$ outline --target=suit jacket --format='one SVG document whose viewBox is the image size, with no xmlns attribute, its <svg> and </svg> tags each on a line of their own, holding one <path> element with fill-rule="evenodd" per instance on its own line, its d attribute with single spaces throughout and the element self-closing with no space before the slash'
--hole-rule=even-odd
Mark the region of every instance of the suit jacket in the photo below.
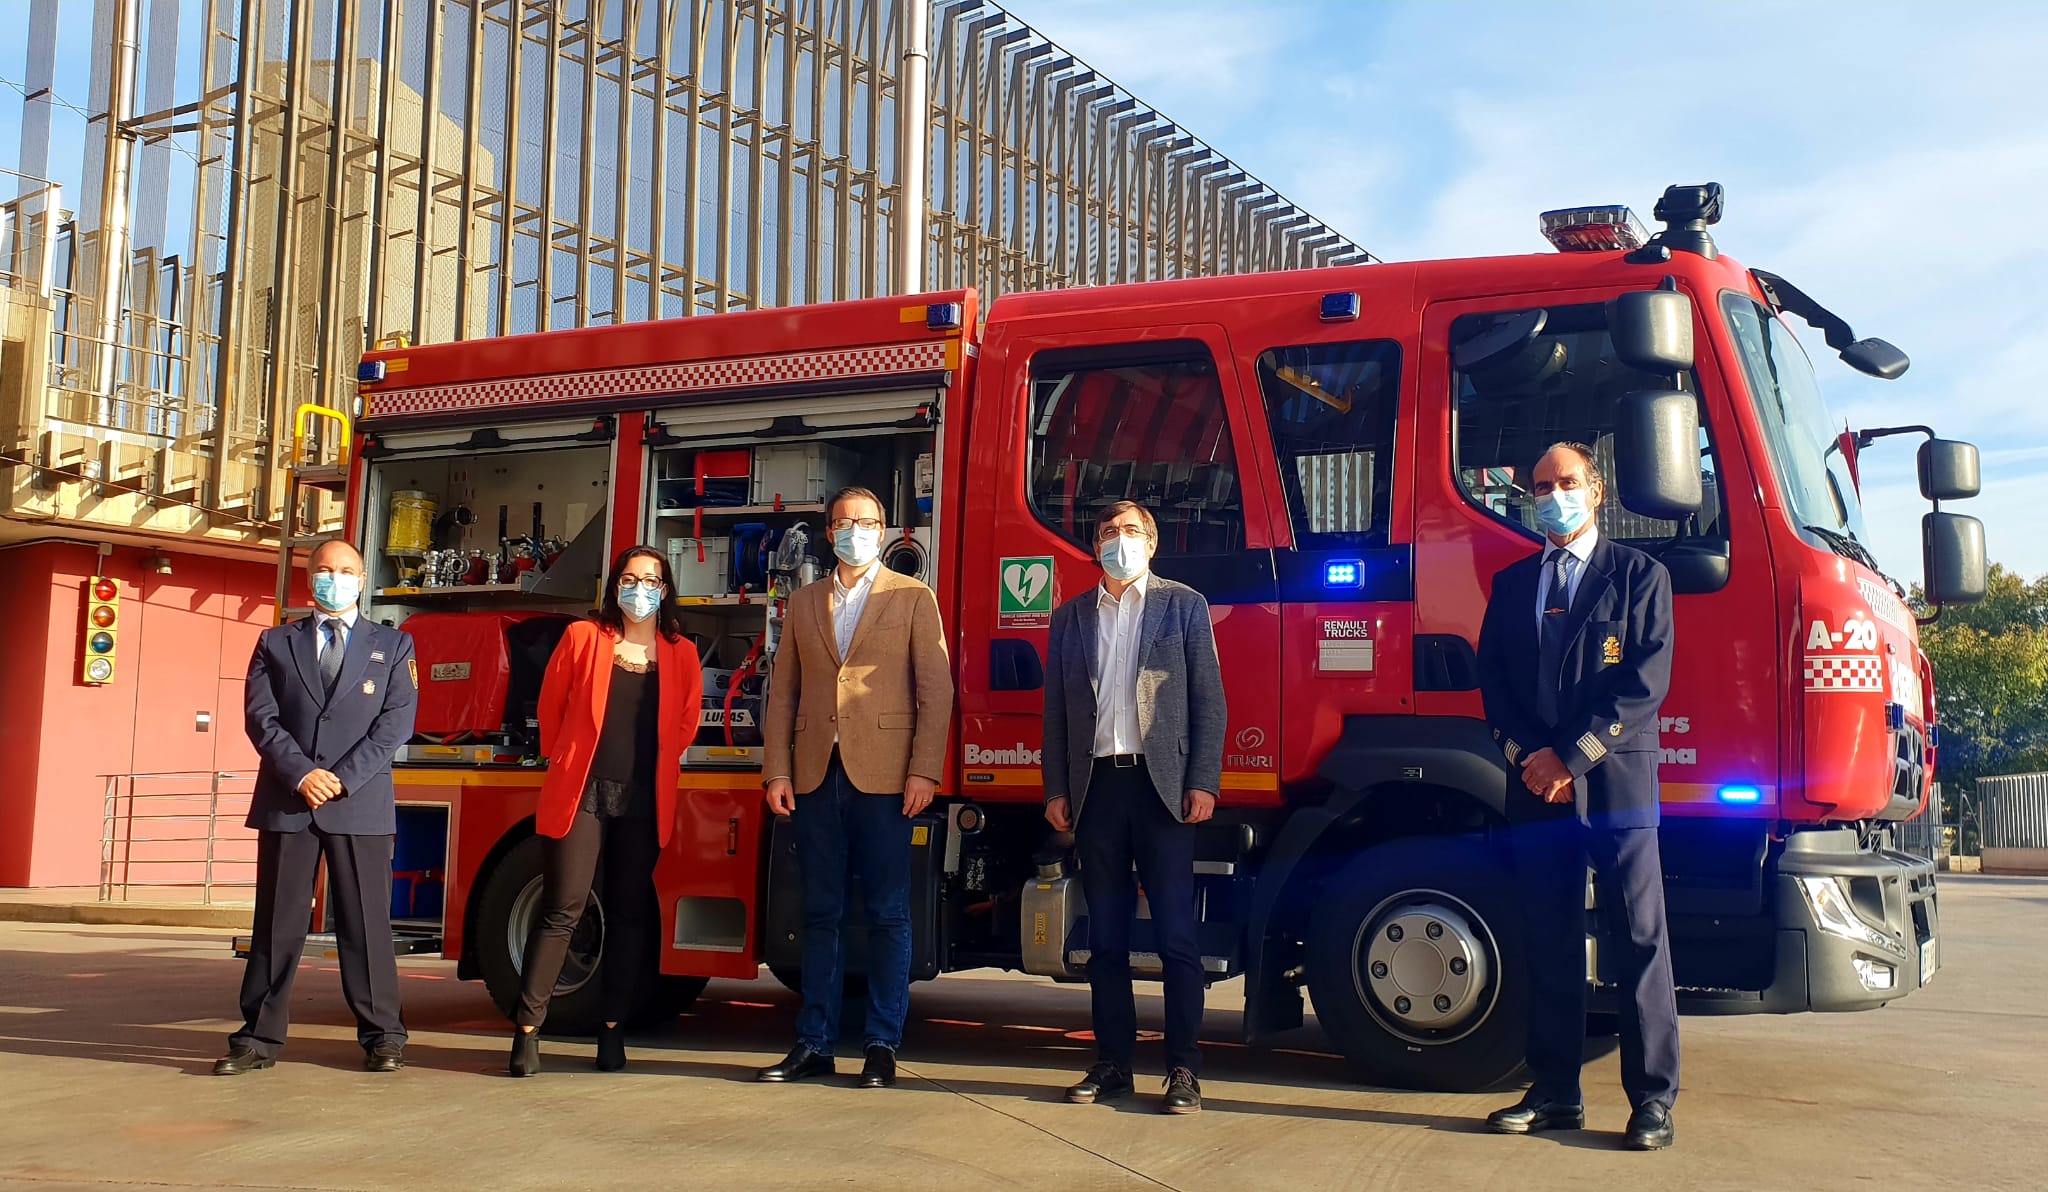
<svg viewBox="0 0 2048 1192">
<path fill-rule="evenodd" d="M 843 771 L 856 789 L 870 794 L 901 794 L 908 774 L 942 780 L 955 689 L 936 598 L 924 583 L 880 565 L 845 657 L 840 658 L 831 616 L 831 574 L 799 589 L 789 598 L 781 642 L 775 656 L 764 712 L 765 778 L 789 777 L 798 793 L 815 792 L 824 781 L 837 735 Z"/>
<path fill-rule="evenodd" d="M 292 833 L 316 824 L 326 832 L 347 835 L 395 834 L 395 802 L 391 767 L 396 751 L 413 736 L 417 681 L 413 639 L 408 634 L 359 616 L 347 639 L 341 670 L 331 697 L 324 692 L 319 669 L 315 616 L 263 631 L 254 651 L 245 689 L 245 726 L 261 761 L 246 827 Z M 314 769 L 329 769 L 340 781 L 344 793 L 313 811 L 296 789 L 301 780 Z"/>
<path fill-rule="evenodd" d="M 1602 827 L 1650 827 L 1659 823 L 1659 711 L 1669 686 L 1674 635 L 1669 574 L 1655 558 L 1602 537 L 1595 544 L 1567 615 L 1567 638 L 1557 674 L 1542 674 L 1536 610 L 1542 551 L 1508 566 L 1495 576 L 1479 640 L 1479 666 L 1484 710 L 1495 737 L 1510 764 L 1507 806 L 1511 821 L 1564 815 L 1563 806 L 1542 803 L 1521 784 L 1519 762 L 1544 746 L 1553 749 L 1576 780 L 1573 809 L 1583 822 Z M 1550 724 L 1538 714 L 1537 684 L 1554 686 L 1558 721 Z"/>
<path fill-rule="evenodd" d="M 1183 818 L 1183 794 L 1190 789 L 1219 792 L 1227 709 L 1209 607 L 1201 593 L 1155 574 L 1149 578 L 1139 631 L 1136 710 L 1145 765 L 1157 792 L 1176 819 Z M 1099 586 L 1092 586 L 1054 611 L 1050 628 L 1044 714 L 1043 784 L 1046 801 L 1066 796 L 1077 823 L 1093 770 L 1097 699 Z"/>
<path fill-rule="evenodd" d="M 559 838 L 568 834 L 580 806 L 605 719 L 617 636 L 592 618 L 570 624 L 549 662 L 538 701 L 537 716 L 542 745 L 549 759 L 536 814 L 536 827 L 543 835 Z M 659 842 L 665 847 L 675 826 L 682 756 L 696 735 L 701 714 L 702 672 L 697 649 L 687 637 L 673 641 L 658 636 L 655 654 L 659 708 L 654 778 Z"/>
</svg>

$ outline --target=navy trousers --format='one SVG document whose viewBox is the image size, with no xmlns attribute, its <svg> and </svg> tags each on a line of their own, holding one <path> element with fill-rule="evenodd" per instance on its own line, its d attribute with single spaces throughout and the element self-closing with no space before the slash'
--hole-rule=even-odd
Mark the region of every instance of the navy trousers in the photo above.
<svg viewBox="0 0 2048 1192">
<path fill-rule="evenodd" d="M 867 916 L 868 1005 L 863 1045 L 899 1050 L 907 1012 L 911 956 L 910 885 L 912 823 L 902 814 L 902 796 L 863 793 L 848 780 L 836 753 L 818 790 L 798 795 L 793 816 L 802 886 L 803 930 L 802 1006 L 797 1023 L 799 1042 L 821 1055 L 833 1056 L 839 1032 L 845 966 L 841 937 L 848 904 L 849 868 L 858 879 Z"/>
<path fill-rule="evenodd" d="M 1136 907 L 1133 866 L 1145 892 L 1164 974 L 1166 1064 L 1200 1073 L 1199 1036 L 1205 990 L 1197 928 L 1194 873 L 1195 827 L 1177 821 L 1161 801 L 1143 765 L 1119 768 L 1106 759 L 1095 763 L 1075 834 L 1083 891 L 1087 903 L 1092 1021 L 1099 1058 L 1130 1072 L 1134 1059 L 1137 1025 L 1129 952 Z"/>
<path fill-rule="evenodd" d="M 1572 817 L 1519 824 L 1512 831 L 1514 861 L 1527 923 L 1530 1007 L 1526 1056 L 1533 1075 L 1532 1093 L 1557 1101 L 1581 1103 L 1580 1076 L 1587 1015 L 1585 874 L 1588 863 L 1594 868 L 1605 929 L 1598 946 L 1619 987 L 1622 1082 L 1632 1105 L 1674 1105 L 1679 1086 L 1679 1039 L 1657 828 L 1590 828 Z"/>
</svg>

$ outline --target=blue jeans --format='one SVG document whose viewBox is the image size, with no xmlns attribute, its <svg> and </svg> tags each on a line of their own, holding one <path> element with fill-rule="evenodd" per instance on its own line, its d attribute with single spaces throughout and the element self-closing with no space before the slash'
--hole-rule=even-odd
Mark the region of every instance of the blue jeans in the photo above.
<svg viewBox="0 0 2048 1192">
<path fill-rule="evenodd" d="M 840 1025 L 845 964 L 841 936 L 850 888 L 849 867 L 860 882 L 868 924 L 867 973 L 869 990 L 864 1045 L 899 1049 L 907 1010 L 912 940 L 910 918 L 911 823 L 902 813 L 901 796 L 863 793 L 851 784 L 835 756 L 819 789 L 797 796 L 794 818 L 804 911 L 802 1006 L 797 1025 L 799 1042 L 819 1054 L 833 1056 Z"/>
</svg>

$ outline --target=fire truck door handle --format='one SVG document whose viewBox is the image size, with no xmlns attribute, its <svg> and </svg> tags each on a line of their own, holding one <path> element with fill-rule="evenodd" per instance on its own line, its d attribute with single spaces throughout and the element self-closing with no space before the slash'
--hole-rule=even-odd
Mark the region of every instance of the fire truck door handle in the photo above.
<svg viewBox="0 0 2048 1192">
<path fill-rule="evenodd" d="M 1458 634 L 1418 634 L 1414 646 L 1414 686 L 1417 691 L 1470 691 L 1478 688 L 1478 667 L 1476 651 L 1469 640 Z"/>
<path fill-rule="evenodd" d="M 1043 662 L 1035 645 L 1026 639 L 1014 638 L 992 638 L 990 644 L 990 689 L 996 691 L 1026 691 L 1043 689 L 1045 680 Z"/>
<path fill-rule="evenodd" d="M 736 816 L 728 819 L 727 856 L 736 856 L 738 849 L 740 820 Z"/>
</svg>

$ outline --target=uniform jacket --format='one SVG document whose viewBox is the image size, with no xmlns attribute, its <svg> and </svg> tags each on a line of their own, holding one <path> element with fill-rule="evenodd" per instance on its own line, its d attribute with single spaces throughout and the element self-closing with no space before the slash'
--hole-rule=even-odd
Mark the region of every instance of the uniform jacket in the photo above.
<svg viewBox="0 0 2048 1192">
<path fill-rule="evenodd" d="M 345 835 L 395 834 L 395 802 L 391 767 L 396 751 L 412 737 L 418 688 L 413 640 L 408 634 L 359 616 L 347 637 L 342 666 L 331 697 L 325 694 L 320 675 L 315 616 L 266 630 L 259 636 L 245 686 L 245 727 L 261 761 L 246 827 L 292 833 L 316 824 L 326 832 Z M 314 769 L 328 769 L 341 781 L 343 794 L 313 811 L 296 787 Z"/>
<path fill-rule="evenodd" d="M 936 597 L 924 583 L 880 565 L 844 659 L 840 657 L 831 618 L 831 574 L 798 589 L 789 599 L 781 644 L 775 655 L 764 714 L 765 776 L 790 778 L 797 793 L 814 792 L 824 782 L 837 734 L 843 771 L 856 790 L 873 794 L 901 794 L 909 774 L 940 781 L 950 728 L 954 688 Z"/>
<path fill-rule="evenodd" d="M 1543 747 L 1553 749 L 1576 780 L 1574 807 L 1581 821 L 1603 827 L 1649 827 L 1659 823 L 1659 711 L 1669 686 L 1673 641 L 1673 619 L 1669 573 L 1651 556 L 1601 537 L 1594 546 L 1567 617 L 1567 637 L 1558 674 L 1541 675 L 1536 606 L 1543 562 L 1541 550 L 1496 574 L 1478 643 L 1480 680 L 1486 718 L 1510 765 L 1507 807 L 1511 821 L 1563 815 L 1562 805 L 1546 805 L 1522 785 L 1518 762 Z M 1554 684 L 1560 721 L 1546 724 L 1537 713 L 1537 684 Z"/>
<path fill-rule="evenodd" d="M 592 618 L 571 624 L 548 663 L 538 703 L 537 716 L 542 745 L 549 759 L 536 814 L 536 827 L 544 835 L 557 838 L 567 835 L 579 809 L 604 722 L 618 636 Z M 658 635 L 655 656 L 659 705 L 655 788 L 659 842 L 666 846 L 676 819 L 681 759 L 697 732 L 701 713 L 702 673 L 697 649 L 687 637 L 673 641 Z"/>
<path fill-rule="evenodd" d="M 1139 631 L 1136 707 L 1142 750 L 1153 786 L 1176 819 L 1183 818 L 1183 796 L 1188 789 L 1219 792 L 1227 709 L 1209 607 L 1201 593 L 1155 574 L 1149 578 Z M 1041 760 L 1045 799 L 1068 798 L 1074 822 L 1078 822 L 1093 768 L 1097 699 L 1099 586 L 1093 586 L 1056 610 L 1051 620 L 1045 693 L 1044 749 Z"/>
</svg>

